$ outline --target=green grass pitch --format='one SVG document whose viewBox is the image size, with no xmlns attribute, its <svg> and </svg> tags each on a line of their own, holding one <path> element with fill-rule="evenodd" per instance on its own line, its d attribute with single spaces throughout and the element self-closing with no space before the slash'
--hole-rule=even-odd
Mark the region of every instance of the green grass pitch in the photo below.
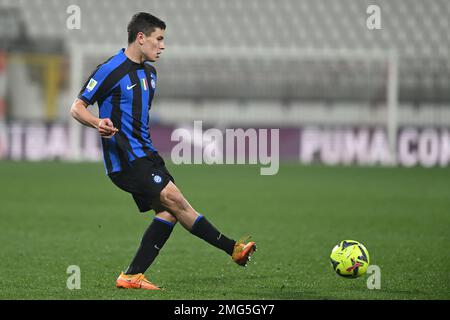
<svg viewBox="0 0 450 320">
<path fill-rule="evenodd" d="M 169 166 L 180 188 L 196 210 L 203 214 L 226 235 L 235 238 L 251 233 L 258 246 L 258 251 L 247 268 L 238 267 L 225 254 L 192 235 L 178 225 L 155 262 L 146 273 L 149 279 L 166 289 L 160 292 L 115 289 L 115 279 L 133 257 L 143 232 L 153 216 L 139 214 L 131 197 L 114 186 L 104 174 L 103 164 L 97 163 L 24 163 L 0 162 L 0 244 L 0 299 L 290 299 L 450 299 L 450 169 L 326 167 L 283 164 L 276 176 L 259 176 L 259 166 L 215 166 L 199 165 Z M 381 290 L 368 290 L 366 284 L 368 275 L 355 279 L 343 279 L 334 274 L 328 258 L 332 247 L 342 239 L 355 239 L 365 244 L 371 256 L 371 262 L 381 268 Z M 66 288 L 67 268 L 70 264 L 81 267 L 81 290 L 70 290 Z"/>
</svg>

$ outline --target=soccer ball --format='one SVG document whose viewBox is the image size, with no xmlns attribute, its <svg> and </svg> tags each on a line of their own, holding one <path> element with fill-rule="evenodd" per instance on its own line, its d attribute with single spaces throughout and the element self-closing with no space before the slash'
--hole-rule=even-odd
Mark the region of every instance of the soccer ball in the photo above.
<svg viewBox="0 0 450 320">
<path fill-rule="evenodd" d="M 356 278 L 366 273 L 368 267 L 370 262 L 369 254 L 367 250 L 363 244 L 353 240 L 343 240 L 337 245 L 333 248 L 330 257 L 331 263 L 334 270 L 337 274 L 343 277 L 352 278 Z"/>
</svg>

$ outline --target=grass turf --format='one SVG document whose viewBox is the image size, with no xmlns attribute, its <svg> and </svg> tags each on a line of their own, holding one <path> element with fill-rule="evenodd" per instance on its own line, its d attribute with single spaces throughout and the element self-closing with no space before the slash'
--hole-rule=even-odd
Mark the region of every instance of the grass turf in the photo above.
<svg viewBox="0 0 450 320">
<path fill-rule="evenodd" d="M 146 274 L 150 280 L 165 287 L 165 291 L 121 290 L 114 288 L 115 278 L 129 263 L 152 216 L 138 214 L 131 197 L 114 186 L 104 174 L 102 164 L 32 163 L 0 162 L 0 244 L 0 299 L 450 299 L 450 257 L 447 252 L 450 241 L 450 173 L 449 169 L 327 167 L 284 164 L 276 176 L 260 176 L 258 166 L 169 166 L 179 186 L 192 205 L 224 233 L 235 238 L 251 233 L 258 246 L 258 251 L 247 268 L 238 267 L 225 254 L 193 236 L 178 225 L 157 259 Z M 381 267 L 381 290 L 368 290 L 366 286 L 367 276 L 356 279 L 344 279 L 335 275 L 329 262 L 330 251 L 337 242 L 344 239 L 355 239 L 365 244 L 371 256 L 371 262 Z M 68 265 L 78 265 L 81 269 L 81 290 L 67 290 Z"/>
</svg>

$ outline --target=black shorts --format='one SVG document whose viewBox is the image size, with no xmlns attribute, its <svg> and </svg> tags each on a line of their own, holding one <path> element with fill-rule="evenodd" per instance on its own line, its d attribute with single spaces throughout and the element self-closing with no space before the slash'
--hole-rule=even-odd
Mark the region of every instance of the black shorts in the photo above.
<svg viewBox="0 0 450 320">
<path fill-rule="evenodd" d="M 125 191 L 132 194 L 134 200 L 139 209 L 140 212 L 146 212 L 153 209 L 156 213 L 166 210 L 160 205 L 159 198 L 160 193 L 170 181 L 174 182 L 174 179 L 167 169 L 164 161 L 158 153 L 153 153 L 151 157 L 147 157 L 139 158 L 131 162 L 130 167 L 118 172 L 114 172 L 108 175 L 116 186 Z"/>
</svg>

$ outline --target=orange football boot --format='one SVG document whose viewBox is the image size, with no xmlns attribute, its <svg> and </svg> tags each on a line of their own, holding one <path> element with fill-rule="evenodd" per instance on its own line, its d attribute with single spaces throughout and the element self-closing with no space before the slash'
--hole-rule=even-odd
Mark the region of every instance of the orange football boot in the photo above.
<svg viewBox="0 0 450 320">
<path fill-rule="evenodd" d="M 250 239 L 250 236 L 247 236 L 236 242 L 232 255 L 232 260 L 236 263 L 241 266 L 247 266 L 247 262 L 251 260 L 251 256 L 256 250 L 256 245 L 253 241 L 246 243 L 246 241 Z"/>
<path fill-rule="evenodd" d="M 116 287 L 119 288 L 137 289 L 154 290 L 159 290 L 162 289 L 153 284 L 145 278 L 144 274 L 141 273 L 133 275 L 127 275 L 122 272 L 116 281 Z"/>
</svg>

